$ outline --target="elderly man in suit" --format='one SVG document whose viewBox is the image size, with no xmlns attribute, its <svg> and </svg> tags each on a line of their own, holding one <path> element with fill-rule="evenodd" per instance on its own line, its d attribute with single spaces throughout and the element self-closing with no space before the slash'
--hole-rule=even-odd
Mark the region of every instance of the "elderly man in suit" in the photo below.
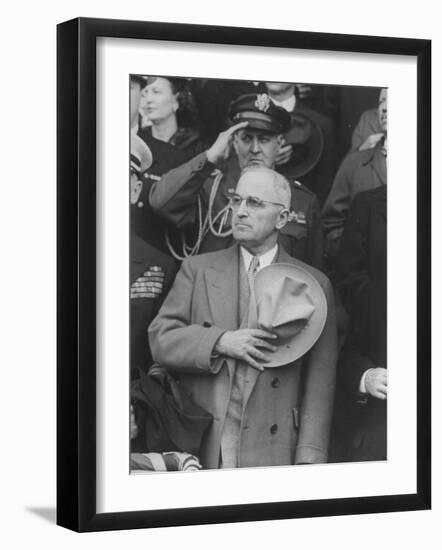
<svg viewBox="0 0 442 550">
<path fill-rule="evenodd" d="M 201 459 L 204 468 L 267 466 L 326 462 L 334 392 L 337 351 L 336 325 L 332 290 L 328 279 L 319 271 L 288 255 L 278 243 L 278 234 L 288 221 L 290 201 L 290 186 L 283 176 L 268 168 L 257 166 L 244 170 L 231 197 L 233 238 L 237 242 L 230 248 L 189 258 L 184 261 L 170 292 L 149 330 L 149 339 L 154 360 L 167 367 L 198 404 L 212 414 L 213 422 L 203 441 Z M 254 296 L 253 278 L 259 279 L 262 271 L 282 264 L 295 272 L 307 284 L 302 287 L 316 286 L 323 300 L 323 323 L 310 347 L 302 356 L 292 355 L 290 359 L 271 366 L 273 355 L 281 351 L 281 343 L 273 330 L 248 323 Z M 310 326 L 306 323 L 302 332 L 304 336 L 309 333 Z M 296 307 L 282 313 L 295 314 Z M 285 304 L 282 294 L 277 304 Z M 272 290 L 272 283 L 265 287 Z"/>
</svg>

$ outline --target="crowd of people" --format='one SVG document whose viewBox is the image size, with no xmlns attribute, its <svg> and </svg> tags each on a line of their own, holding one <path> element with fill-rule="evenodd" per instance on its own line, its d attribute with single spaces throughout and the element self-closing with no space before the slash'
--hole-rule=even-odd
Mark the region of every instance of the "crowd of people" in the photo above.
<svg viewBox="0 0 442 550">
<path fill-rule="evenodd" d="M 130 76 L 131 325 L 131 471 L 252 467 L 387 459 L 386 268 L 387 89 L 287 83 L 235 81 L 134 75 Z"/>
</svg>

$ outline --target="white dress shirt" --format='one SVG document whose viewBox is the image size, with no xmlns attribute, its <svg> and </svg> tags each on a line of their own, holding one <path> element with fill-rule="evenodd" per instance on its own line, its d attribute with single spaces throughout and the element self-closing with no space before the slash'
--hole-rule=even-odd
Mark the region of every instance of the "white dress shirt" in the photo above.
<svg viewBox="0 0 442 550">
<path fill-rule="evenodd" d="M 259 256 L 259 266 L 257 270 L 258 271 L 272 263 L 278 251 L 278 243 L 272 249 L 265 253 Z M 252 260 L 253 256 L 248 250 L 241 246 L 240 248 L 245 267 L 247 273 L 249 269 L 250 264 Z"/>
</svg>

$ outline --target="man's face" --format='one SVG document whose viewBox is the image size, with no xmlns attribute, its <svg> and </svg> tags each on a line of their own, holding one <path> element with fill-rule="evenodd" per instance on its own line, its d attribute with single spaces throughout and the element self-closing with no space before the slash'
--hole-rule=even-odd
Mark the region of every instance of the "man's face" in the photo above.
<svg viewBox="0 0 442 550">
<path fill-rule="evenodd" d="M 243 169 L 249 166 L 264 166 L 268 168 L 273 168 L 275 163 L 276 156 L 280 147 L 280 137 L 276 135 L 263 130 L 259 130 L 250 128 L 245 128 L 240 130 L 235 134 L 234 141 L 234 148 L 237 154 L 240 168 Z"/>
<path fill-rule="evenodd" d="M 387 113 L 388 115 L 387 108 L 387 89 L 382 89 L 380 93 L 379 100 L 378 112 L 379 120 L 381 127 L 384 132 L 387 132 L 387 126 L 388 120 Z"/>
<path fill-rule="evenodd" d="M 232 229 L 234 239 L 248 248 L 254 248 L 264 246 L 269 243 L 273 246 L 276 241 L 277 233 L 287 222 L 288 210 L 282 206 L 266 202 L 260 208 L 249 208 L 244 200 L 239 207 L 232 212 Z M 255 172 L 241 176 L 235 192 L 242 198 L 253 197 L 274 203 L 281 203 L 281 198 L 276 191 L 270 174 Z"/>
</svg>

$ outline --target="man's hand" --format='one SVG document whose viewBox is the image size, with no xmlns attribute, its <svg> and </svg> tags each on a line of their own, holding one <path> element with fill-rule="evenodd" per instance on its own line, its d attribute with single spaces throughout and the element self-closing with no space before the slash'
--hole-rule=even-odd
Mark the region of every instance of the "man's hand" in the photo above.
<svg viewBox="0 0 442 550">
<path fill-rule="evenodd" d="M 228 157 L 234 133 L 240 129 L 246 127 L 249 123 L 246 121 L 234 125 L 225 131 L 219 134 L 216 140 L 210 148 L 206 152 L 208 161 L 216 165 L 217 165 L 224 161 Z"/>
<path fill-rule="evenodd" d="M 377 144 L 384 136 L 385 134 L 383 132 L 379 133 L 371 134 L 359 147 L 360 152 L 361 151 L 369 149 L 373 149 Z"/>
<path fill-rule="evenodd" d="M 269 359 L 257 348 L 262 348 L 271 351 L 275 351 L 276 347 L 266 340 L 273 340 L 277 338 L 274 334 L 258 329 L 240 329 L 235 331 L 228 331 L 222 334 L 215 346 L 215 353 L 243 361 L 260 371 L 264 370 L 263 366 L 258 364 L 256 359 L 266 363 Z"/>
<path fill-rule="evenodd" d="M 291 157 L 293 150 L 293 146 L 289 144 L 285 145 L 284 143 L 279 149 L 275 159 L 275 163 L 277 166 L 285 164 L 291 159 Z"/>
<path fill-rule="evenodd" d="M 374 368 L 368 371 L 365 378 L 365 388 L 367 393 L 379 399 L 385 400 L 387 397 L 387 369 L 378 367 L 380 368 Z"/>
</svg>

